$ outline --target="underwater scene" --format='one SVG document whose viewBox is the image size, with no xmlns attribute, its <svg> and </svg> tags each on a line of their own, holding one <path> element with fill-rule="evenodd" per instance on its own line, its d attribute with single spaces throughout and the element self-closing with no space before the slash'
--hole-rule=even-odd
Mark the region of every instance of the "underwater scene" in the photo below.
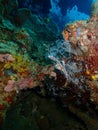
<svg viewBox="0 0 98 130">
<path fill-rule="evenodd" d="M 0 0 L 0 130 L 98 130 L 98 0 L 31 0 Z"/>
</svg>

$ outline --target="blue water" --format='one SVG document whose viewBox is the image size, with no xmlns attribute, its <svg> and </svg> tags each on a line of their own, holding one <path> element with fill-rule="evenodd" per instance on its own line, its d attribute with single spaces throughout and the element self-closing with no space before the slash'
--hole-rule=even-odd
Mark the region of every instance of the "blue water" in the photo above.
<svg viewBox="0 0 98 130">
<path fill-rule="evenodd" d="M 40 0 L 42 1 L 38 0 L 19 0 L 19 5 L 20 7 L 24 7 L 28 8 L 34 13 L 39 15 L 43 17 L 49 17 L 56 22 L 60 29 L 62 29 L 65 25 L 67 23 L 72 22 L 78 20 L 83 20 L 88 19 L 90 15 L 90 11 L 91 5 L 93 0 L 86 0 L 84 4 L 84 1 L 82 0 Z"/>
</svg>

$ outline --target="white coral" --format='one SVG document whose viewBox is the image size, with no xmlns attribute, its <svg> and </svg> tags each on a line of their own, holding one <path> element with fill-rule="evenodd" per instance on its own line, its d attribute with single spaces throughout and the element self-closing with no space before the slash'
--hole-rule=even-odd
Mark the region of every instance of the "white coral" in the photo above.
<svg viewBox="0 0 98 130">
<path fill-rule="evenodd" d="M 78 65 L 76 61 L 72 61 L 71 59 L 72 55 L 77 56 L 81 53 L 79 52 L 83 53 L 79 50 L 79 47 L 77 51 L 74 49 L 72 47 L 69 42 L 63 41 L 65 42 L 60 41 L 62 42 L 59 41 L 59 45 L 57 41 L 57 46 L 52 46 L 54 47 L 50 48 L 50 53 L 48 57 L 53 61 L 55 62 L 55 68 L 59 70 L 64 74 L 67 79 L 68 80 L 74 82 L 76 84 L 80 83 L 79 82 L 79 80 L 75 75 L 75 73 L 80 73 L 82 70 L 82 63 L 80 62 L 78 62 Z M 66 60 L 63 59 L 65 58 Z"/>
</svg>

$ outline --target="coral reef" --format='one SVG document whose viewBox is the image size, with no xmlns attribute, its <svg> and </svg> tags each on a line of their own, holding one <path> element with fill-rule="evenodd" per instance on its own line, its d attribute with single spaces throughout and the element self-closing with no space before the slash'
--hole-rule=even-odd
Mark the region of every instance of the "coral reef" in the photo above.
<svg viewBox="0 0 98 130">
<path fill-rule="evenodd" d="M 67 25 L 63 32 L 62 33 L 65 40 L 66 41 L 58 41 L 57 44 L 56 48 L 54 47 L 51 48 L 49 58 L 56 62 L 55 68 L 59 70 L 64 74 L 68 81 L 69 82 L 73 82 L 73 83 L 82 87 L 82 86 L 87 85 L 88 87 L 91 91 L 91 99 L 97 106 L 97 98 L 98 92 L 97 94 L 98 84 L 98 60 L 97 41 L 97 29 L 98 31 L 97 22 L 98 16 L 93 16 L 87 21 L 79 21 L 72 24 Z M 94 96 L 94 97 L 92 96 L 93 94 Z M 94 88 L 94 92 L 93 90 Z"/>
<path fill-rule="evenodd" d="M 97 125 L 98 121 L 97 123 L 96 111 L 98 111 L 98 53 L 97 46 L 98 36 L 97 37 L 98 25 L 97 27 L 98 16 L 97 15 L 93 15 L 89 20 L 85 21 L 78 21 L 74 23 L 68 24 L 62 32 L 62 33 L 64 40 L 59 40 L 56 45 L 50 48 L 50 52 L 48 57 L 53 61 L 55 66 L 56 72 L 56 77 L 55 81 L 51 81 L 52 80 L 48 79 L 52 84 L 50 84 L 45 83 L 48 89 L 49 84 L 52 87 L 47 91 L 51 91 L 51 95 L 56 96 L 58 96 L 58 92 L 62 102 L 65 106 L 67 105 L 71 111 L 77 115 L 78 117 L 84 121 L 88 128 L 90 130 L 94 129 L 97 130 L 98 126 Z M 83 112 L 78 113 L 77 106 L 81 109 L 79 110 Z M 92 111 L 94 117 L 90 116 L 91 110 Z M 83 111 L 86 110 L 89 114 L 90 115 L 88 115 Z M 89 125 L 90 121 L 95 122 L 95 126 L 94 123 L 90 124 Z M 71 105 L 73 107 L 72 111 L 70 108 Z M 57 87 L 56 89 L 54 88 Z"/>
<path fill-rule="evenodd" d="M 48 22 L 47 19 L 44 19 L 39 16 L 32 14 L 30 18 L 29 17 L 27 21 L 24 25 L 23 23 L 23 26 L 32 38 L 33 40 L 30 54 L 33 59 L 39 64 L 44 65 L 46 60 L 45 55 L 51 45 L 51 44 L 55 43 L 55 41 L 58 37 L 59 36 L 59 32 L 58 28 L 54 22 L 49 18 Z M 30 26 L 31 28 L 28 27 Z"/>
<path fill-rule="evenodd" d="M 2 125 L 2 121 L 6 116 L 6 112 L 11 105 L 17 100 L 19 101 L 17 97 L 21 92 L 27 91 L 27 93 L 34 91 L 40 97 L 47 98 L 51 98 L 56 99 L 57 103 L 68 109 L 72 113 L 82 120 L 89 130 L 97 130 L 98 126 L 98 117 L 95 115 L 98 111 L 98 42 L 97 44 L 98 38 L 98 16 L 94 14 L 86 21 L 78 21 L 73 23 L 67 24 L 62 33 L 64 40 L 60 40 L 56 41 L 59 37 L 58 36 L 59 31 L 57 27 L 50 18 L 45 19 L 31 13 L 30 9 L 23 8 L 19 9 L 17 0 L 13 2 L 10 0 L 0 0 L 0 7 L 2 7 L 0 18 L 0 122 Z M 40 116 L 38 123 L 41 129 L 49 129 L 49 122 L 45 118 Z M 50 58 L 48 62 L 49 64 L 51 60 L 55 63 L 50 65 L 46 63 L 45 58 L 49 52 L 48 58 Z M 43 125 L 45 120 L 48 127 L 44 127 Z M 22 118 L 25 123 L 26 117 L 25 119 L 23 115 Z M 21 93 L 21 100 L 24 97 Z M 32 112 L 37 111 L 36 107 Z M 77 107 L 79 108 L 77 111 Z M 93 113 L 93 115 L 89 114 Z"/>
<path fill-rule="evenodd" d="M 35 52 L 37 51 L 40 59 L 40 57 L 42 58 L 46 51 L 40 52 L 44 49 L 40 46 L 38 46 L 43 43 L 43 44 L 47 44 L 48 43 L 50 38 L 50 34 L 52 33 L 52 28 L 48 29 L 48 24 L 43 20 L 41 22 L 40 18 L 37 16 L 33 16 L 33 14 L 30 18 L 31 13 L 30 10 L 26 9 L 27 8 L 18 9 L 18 3 L 16 0 L 12 2 L 12 1 L 0 0 L 0 5 L 2 8 L 0 16 L 0 102 L 0 123 L 5 117 L 5 115 L 8 108 L 13 104 L 16 99 L 16 95 L 22 90 L 27 89 L 31 89 L 37 86 L 42 86 L 42 80 L 44 79 L 45 75 L 50 75 L 54 68 L 51 66 L 45 66 L 47 67 L 39 66 L 32 58 Z M 49 37 L 43 38 L 42 39 L 45 39 L 46 43 L 41 40 L 42 34 L 43 36 L 44 31 L 41 30 L 46 30 L 46 31 Z M 43 21 L 43 26 L 47 27 L 39 30 L 40 24 Z M 34 48 L 32 44 L 36 41 L 35 45 L 36 45 L 36 51 L 32 49 Z M 28 20 L 26 24 L 25 18 L 26 20 L 28 16 Z M 29 29 L 30 25 L 30 23 L 32 27 L 33 28 Z M 38 33 L 38 32 L 40 32 L 40 37 Z M 31 24 L 30 22 L 29 24 L 30 20 L 31 18 Z M 55 37 L 54 35 L 52 41 Z M 39 45 L 37 45 L 38 41 Z M 34 34 L 34 35 L 31 34 L 35 33 Z M 44 62 L 44 61 L 45 60 L 41 61 Z M 37 49 L 39 50 L 38 52 Z"/>
</svg>

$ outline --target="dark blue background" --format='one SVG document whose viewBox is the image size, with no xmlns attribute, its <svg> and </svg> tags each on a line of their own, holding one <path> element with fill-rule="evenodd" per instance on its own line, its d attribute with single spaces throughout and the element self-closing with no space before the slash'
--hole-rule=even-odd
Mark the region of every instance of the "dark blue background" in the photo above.
<svg viewBox="0 0 98 130">
<path fill-rule="evenodd" d="M 67 9 L 70 8 L 71 8 L 75 5 L 77 5 L 80 12 L 85 12 L 83 13 L 89 14 L 90 12 L 91 2 L 92 4 L 91 0 L 59 0 L 59 5 L 61 9 L 62 14 L 65 14 Z M 19 7 L 25 7 L 29 8 L 30 4 L 32 5 L 32 10 L 36 10 L 34 9 L 37 8 L 37 11 L 33 12 L 35 13 L 39 11 L 39 14 L 43 14 L 41 13 L 45 14 L 49 13 L 49 9 L 51 8 L 51 4 L 50 0 L 18 0 L 19 2 Z M 40 6 L 39 7 L 39 8 L 36 7 Z"/>
</svg>

